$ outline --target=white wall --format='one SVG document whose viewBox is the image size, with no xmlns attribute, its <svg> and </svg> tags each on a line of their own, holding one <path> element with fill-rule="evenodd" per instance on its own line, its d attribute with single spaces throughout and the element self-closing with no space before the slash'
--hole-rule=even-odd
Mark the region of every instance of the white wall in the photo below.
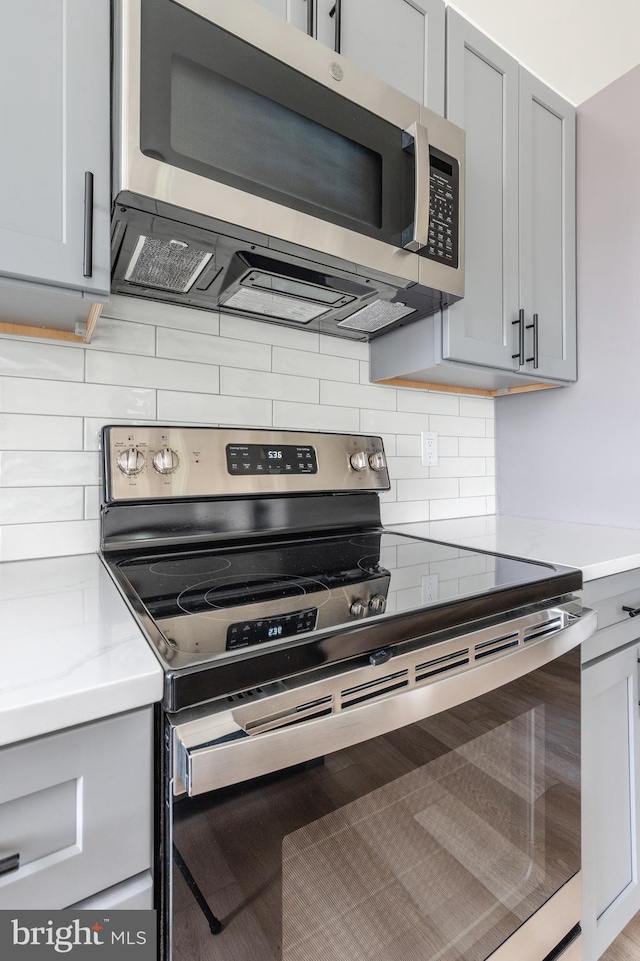
<svg viewBox="0 0 640 961">
<path fill-rule="evenodd" d="M 572 103 L 578 105 L 640 62 L 640 0 L 454 0 L 452 5 L 494 39 L 526 67 Z"/>
<path fill-rule="evenodd" d="M 640 65 L 580 107 L 577 118 L 577 227 L 578 383 L 569 388 L 502 398 L 497 401 L 498 505 L 500 513 L 640 529 L 640 126 L 637 109 L 640 102 Z"/>
<path fill-rule="evenodd" d="M 99 483 L 99 429 L 105 423 L 150 421 L 257 426 L 383 434 L 393 488 L 383 496 L 383 521 L 389 524 L 494 512 L 494 400 L 441 393 L 369 385 L 366 344 L 195 310 L 121 297 L 114 298 L 89 347 L 0 336 L 0 560 L 89 552 L 98 549 Z M 441 461 L 437 468 L 422 468 L 419 455 L 419 430 L 438 431 Z"/>
</svg>

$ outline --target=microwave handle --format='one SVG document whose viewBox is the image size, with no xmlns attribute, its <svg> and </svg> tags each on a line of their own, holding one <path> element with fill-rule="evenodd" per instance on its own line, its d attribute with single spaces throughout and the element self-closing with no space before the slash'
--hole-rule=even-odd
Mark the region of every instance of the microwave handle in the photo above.
<svg viewBox="0 0 640 961">
<path fill-rule="evenodd" d="M 412 251 L 417 251 L 428 244 L 428 239 L 430 216 L 430 161 L 428 131 L 426 127 L 418 122 L 414 122 L 410 127 L 403 131 L 402 144 L 403 149 L 414 154 L 415 164 L 415 188 L 414 217 L 412 225 L 404 230 L 402 236 L 402 248 Z"/>
</svg>

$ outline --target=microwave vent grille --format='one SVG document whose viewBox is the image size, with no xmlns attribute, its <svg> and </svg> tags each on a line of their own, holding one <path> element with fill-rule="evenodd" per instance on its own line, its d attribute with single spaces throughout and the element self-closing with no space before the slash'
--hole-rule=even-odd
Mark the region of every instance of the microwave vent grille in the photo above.
<svg viewBox="0 0 640 961">
<path fill-rule="evenodd" d="M 212 253 L 196 249 L 181 241 L 163 239 L 140 235 L 131 258 L 125 277 L 130 283 L 169 291 L 185 293 L 192 287 L 212 257 Z"/>
<path fill-rule="evenodd" d="M 410 314 L 415 312 L 414 308 L 409 307 L 403 303 L 394 303 L 378 300 L 362 308 L 338 323 L 337 327 L 343 327 L 368 332 L 373 332 L 389 325 Z"/>
</svg>

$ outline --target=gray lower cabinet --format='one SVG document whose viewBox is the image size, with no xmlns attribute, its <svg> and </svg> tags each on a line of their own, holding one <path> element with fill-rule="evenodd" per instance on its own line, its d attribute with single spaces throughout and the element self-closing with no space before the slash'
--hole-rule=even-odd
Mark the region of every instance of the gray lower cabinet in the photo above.
<svg viewBox="0 0 640 961">
<path fill-rule="evenodd" d="M 638 874 L 640 859 L 640 716 L 638 677 L 640 650 L 640 624 L 623 610 L 623 606 L 640 606 L 640 570 L 588 583 L 584 591 L 584 602 L 598 610 L 599 630 L 583 647 L 582 702 L 583 748 L 583 857 L 584 896 L 583 921 L 584 961 L 596 961 L 640 908 L 640 881 Z"/>
<path fill-rule="evenodd" d="M 149 874 L 152 863 L 153 839 L 153 785 L 152 708 L 145 708 L 0 749 L 0 909 L 53 909 L 66 908 L 134 879 L 138 882 L 110 895 L 113 904 L 135 897 L 135 903 L 149 899 Z"/>
<path fill-rule="evenodd" d="M 0 81 L 3 92 L 1 109 L 3 144 L 0 190 L 0 277 L 8 279 L 0 286 L 0 320 L 24 323 L 39 313 L 46 315 L 46 298 L 37 297 L 50 288 L 60 296 L 70 290 L 77 300 L 100 301 L 108 297 L 110 276 L 109 245 L 110 194 L 110 0 L 32 0 L 28 3 L 5 3 L 12 28 L 0 31 Z"/>
<path fill-rule="evenodd" d="M 314 37 L 397 89 L 440 114 L 444 114 L 445 68 L 445 0 L 361 0 L 257 0 L 267 9 L 305 31 L 311 30 Z"/>
</svg>

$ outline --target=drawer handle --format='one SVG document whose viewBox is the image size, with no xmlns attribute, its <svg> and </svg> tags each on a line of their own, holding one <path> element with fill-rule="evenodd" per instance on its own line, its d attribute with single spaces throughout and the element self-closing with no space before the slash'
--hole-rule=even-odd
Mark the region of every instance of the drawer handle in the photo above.
<svg viewBox="0 0 640 961">
<path fill-rule="evenodd" d="M 628 606 L 623 606 L 622 609 L 623 611 L 628 612 L 630 617 L 634 617 L 640 615 L 640 607 L 635 608 Z"/>
<path fill-rule="evenodd" d="M 0 876 L 18 870 L 20 865 L 20 853 L 16 853 L 0 859 Z"/>
</svg>

